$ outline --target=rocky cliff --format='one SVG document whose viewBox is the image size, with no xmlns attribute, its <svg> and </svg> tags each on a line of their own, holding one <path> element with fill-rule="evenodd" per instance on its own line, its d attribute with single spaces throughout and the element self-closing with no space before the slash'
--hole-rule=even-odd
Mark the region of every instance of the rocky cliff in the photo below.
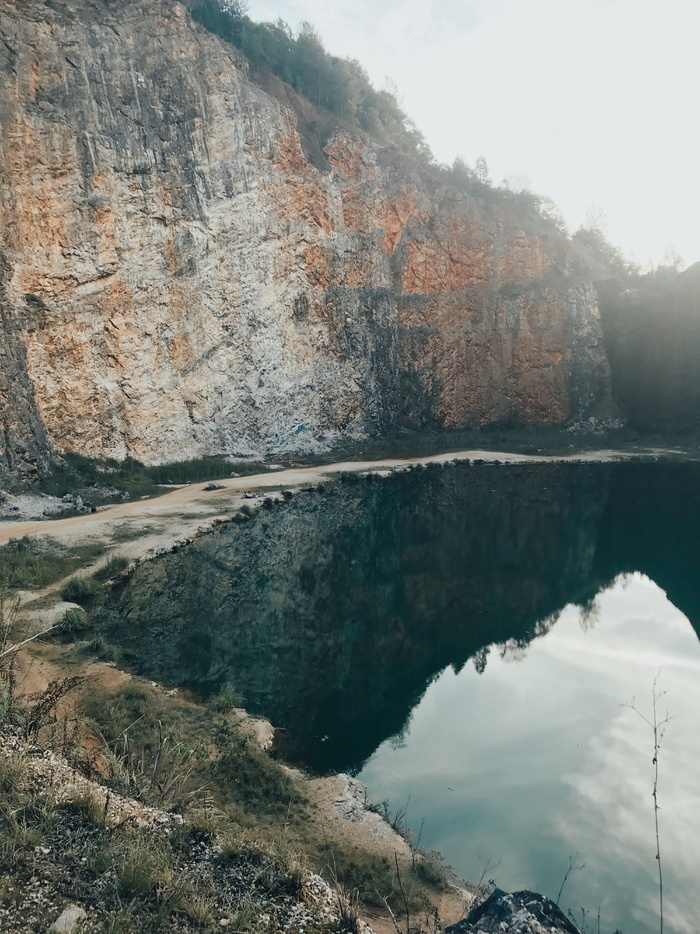
<svg viewBox="0 0 700 934">
<path fill-rule="evenodd" d="M 247 64 L 235 50 L 204 30 L 174 0 L 0 0 L 0 322 L 3 344 L 0 401 L 5 461 L 33 465 L 46 444 L 95 456 L 131 457 L 157 462 L 216 453 L 317 448 L 344 438 L 361 437 L 406 426 L 453 427 L 497 422 L 561 423 L 607 409 L 611 378 L 599 326 L 596 293 L 567 243 L 545 222 L 495 198 L 486 202 L 449 188 L 401 154 L 340 126 L 332 132 L 323 152 L 309 156 L 298 111 L 249 80 Z"/>
</svg>

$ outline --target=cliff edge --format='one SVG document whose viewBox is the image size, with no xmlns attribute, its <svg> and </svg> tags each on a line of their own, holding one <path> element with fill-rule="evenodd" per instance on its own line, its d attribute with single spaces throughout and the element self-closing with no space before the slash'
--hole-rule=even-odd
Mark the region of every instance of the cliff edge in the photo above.
<svg viewBox="0 0 700 934">
<path fill-rule="evenodd" d="M 234 49 L 194 22 L 174 0 L 0 0 L 0 407 L 2 460 L 11 468 L 35 469 L 48 448 L 155 463 L 213 454 L 322 449 L 340 441 L 408 427 L 459 427 L 493 423 L 560 424 L 610 410 L 610 375 L 593 284 L 569 243 L 547 222 L 498 197 L 480 198 L 449 188 L 416 161 L 340 124 L 326 142 L 323 160 L 306 158 L 297 111 L 249 80 L 247 63 Z"/>
</svg>

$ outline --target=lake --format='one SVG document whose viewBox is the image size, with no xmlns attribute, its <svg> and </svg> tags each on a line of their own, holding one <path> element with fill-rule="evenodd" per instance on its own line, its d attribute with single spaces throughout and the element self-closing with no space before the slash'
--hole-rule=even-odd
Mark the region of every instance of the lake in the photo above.
<svg viewBox="0 0 700 934">
<path fill-rule="evenodd" d="M 671 714 L 659 755 L 660 830 L 667 930 L 682 934 L 697 932 L 694 885 L 700 860 L 700 822 L 695 805 L 700 764 L 700 469 L 690 464 L 460 464 L 407 471 L 384 479 L 355 477 L 301 493 L 243 523 L 224 526 L 176 553 L 143 565 L 111 592 L 99 616 L 108 639 L 123 646 L 127 662 L 145 677 L 210 695 L 230 680 L 245 697 L 246 705 L 282 728 L 284 757 L 319 772 L 350 771 L 367 784 L 371 797 L 406 815 L 423 848 L 439 850 L 458 873 L 473 881 L 492 878 L 504 889 L 531 888 L 556 899 L 569 868 L 559 904 L 593 932 L 600 908 L 601 931 L 646 934 L 658 930 L 651 729 L 638 713 L 650 718 L 651 688 L 658 675 L 660 717 Z"/>
</svg>

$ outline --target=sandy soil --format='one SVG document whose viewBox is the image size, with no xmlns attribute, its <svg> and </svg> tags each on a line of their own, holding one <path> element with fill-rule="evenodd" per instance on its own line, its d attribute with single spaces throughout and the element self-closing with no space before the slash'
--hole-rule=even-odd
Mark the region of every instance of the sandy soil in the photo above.
<svg viewBox="0 0 700 934">
<path fill-rule="evenodd" d="M 411 859 L 411 850 L 407 842 L 378 814 L 365 807 L 365 785 L 343 773 L 327 777 L 305 780 L 304 791 L 314 807 L 310 821 L 318 825 L 317 834 L 319 838 L 328 838 L 346 847 L 355 848 L 387 858 L 392 865 L 396 854 L 402 863 Z M 445 925 L 454 924 L 464 916 L 466 906 L 471 902 L 472 896 L 466 889 L 455 886 L 438 896 L 437 904 L 440 920 Z M 361 914 L 362 919 L 378 934 L 396 934 L 395 926 L 388 912 L 365 907 Z"/>
</svg>

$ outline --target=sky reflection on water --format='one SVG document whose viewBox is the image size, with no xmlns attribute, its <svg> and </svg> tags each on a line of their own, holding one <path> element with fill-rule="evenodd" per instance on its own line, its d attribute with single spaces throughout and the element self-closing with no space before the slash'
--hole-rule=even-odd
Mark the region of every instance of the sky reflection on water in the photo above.
<svg viewBox="0 0 700 934">
<path fill-rule="evenodd" d="M 667 692 L 659 708 L 672 714 L 660 755 L 661 838 L 667 929 L 679 934 L 696 933 L 695 883 L 700 862 L 700 819 L 697 808 L 697 777 L 700 767 L 697 737 L 700 724 L 700 641 L 688 621 L 651 580 L 637 573 L 620 577 L 597 598 L 584 632 L 580 607 L 566 606 L 552 631 L 529 645 L 520 661 L 492 646 L 483 675 L 469 663 L 458 675 L 449 667 L 438 676 L 414 711 L 404 736 L 385 740 L 360 773 L 374 799 L 388 799 L 394 809 L 408 802 L 408 823 L 415 829 L 423 825 L 421 846 L 440 850 L 460 874 L 477 881 L 484 870 L 506 889 L 529 887 L 556 898 L 571 856 L 586 867 L 570 874 L 560 902 L 581 922 L 581 908 L 591 913 L 587 923 L 595 925 L 599 905 L 602 931 L 642 934 L 658 930 L 658 895 L 652 796 L 652 740 L 650 728 L 625 704 L 635 698 L 640 711 L 650 716 L 652 679 L 661 668 L 659 687 Z"/>
</svg>

